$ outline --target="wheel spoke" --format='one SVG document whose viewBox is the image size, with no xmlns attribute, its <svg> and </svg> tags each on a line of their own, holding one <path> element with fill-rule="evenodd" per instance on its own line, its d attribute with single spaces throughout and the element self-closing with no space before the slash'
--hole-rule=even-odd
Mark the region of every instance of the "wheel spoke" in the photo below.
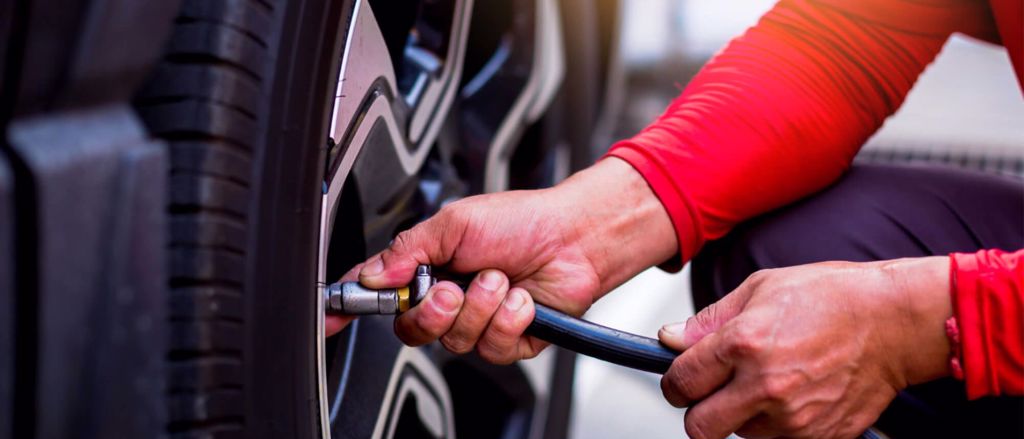
<svg viewBox="0 0 1024 439">
<path fill-rule="evenodd" d="M 332 112 L 321 209 L 318 280 L 323 286 L 336 271 L 330 264 L 352 263 L 357 253 L 379 251 L 397 231 L 436 211 L 443 203 L 470 193 L 507 189 L 510 161 L 525 128 L 539 120 L 552 102 L 564 76 L 560 21 L 555 0 L 504 0 L 498 10 L 472 11 L 472 0 L 404 1 L 403 6 L 419 12 L 395 11 L 391 2 L 356 0 L 349 21 Z M 413 424 L 434 436 L 451 437 L 451 403 L 437 400 L 436 394 L 445 394 L 443 378 L 436 383 L 391 385 L 377 421 L 376 433 L 389 438 L 400 415 L 405 420 L 408 400 L 416 411 Z M 357 337 L 352 330 L 344 341 L 332 342 L 333 352 L 326 352 L 324 342 L 319 342 L 320 407 L 324 437 L 329 437 L 331 422 L 352 422 L 338 405 L 347 397 L 336 392 L 347 382 L 346 392 L 352 392 L 349 365 L 367 360 L 360 355 L 364 350 L 396 349 L 379 346 L 355 346 L 369 331 L 363 328 Z M 502 7 L 515 14 L 502 18 L 507 26 L 481 31 L 495 37 L 493 46 L 474 51 L 473 77 L 463 78 L 464 60 L 472 37 L 470 21 L 489 16 L 488 22 L 501 15 Z M 391 5 L 384 16 L 376 16 L 370 5 Z M 555 154 L 551 166 L 562 169 L 566 156 Z M 456 98 L 460 107 L 458 117 L 448 117 Z M 323 310 L 320 302 L 318 331 L 323 332 Z M 391 364 L 377 358 L 376 368 Z M 327 355 L 332 356 L 331 369 L 327 370 Z M 328 377 L 336 388 L 328 389 Z M 327 399 L 334 394 L 334 407 Z M 334 231 L 340 224 L 345 233 Z M 441 418 L 430 412 L 440 410 Z"/>
<path fill-rule="evenodd" d="M 430 2 L 431 7 L 449 13 L 448 17 L 421 8 L 410 34 L 418 38 L 387 36 L 381 31 L 395 26 L 381 25 L 368 0 L 358 0 L 354 3 L 344 48 L 331 118 L 329 137 L 335 144 L 329 151 L 324 180 L 319 237 L 318 288 L 316 297 L 322 297 L 322 285 L 335 279 L 328 279 L 332 237 L 340 215 L 352 214 L 343 205 L 345 191 L 356 191 L 356 198 L 361 204 L 363 230 L 368 250 L 381 247 L 397 228 L 416 217 L 408 207 L 412 196 L 419 196 L 416 181 L 450 109 L 460 80 L 472 0 L 454 0 Z M 329 436 L 329 396 L 326 345 L 321 341 L 319 345 L 318 372 L 321 391 L 319 400 L 324 438 Z M 389 51 L 388 41 L 410 41 L 402 51 L 399 67 Z M 320 302 L 318 313 L 317 337 L 323 333 L 323 310 Z"/>
</svg>

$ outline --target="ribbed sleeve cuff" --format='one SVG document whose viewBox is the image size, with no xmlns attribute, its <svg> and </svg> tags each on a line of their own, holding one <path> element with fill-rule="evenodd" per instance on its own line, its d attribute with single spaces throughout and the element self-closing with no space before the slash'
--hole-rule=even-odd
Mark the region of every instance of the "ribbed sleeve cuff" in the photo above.
<svg viewBox="0 0 1024 439">
<path fill-rule="evenodd" d="M 674 272 L 679 270 L 687 261 L 693 257 L 702 244 L 702 234 L 695 217 L 696 215 L 689 200 L 683 192 L 673 184 L 673 178 L 666 168 L 659 163 L 646 149 L 630 141 L 626 140 L 617 143 L 611 147 L 606 157 L 616 157 L 627 162 L 642 175 L 666 210 L 672 222 L 681 252 L 658 267 L 664 270 Z"/>
</svg>

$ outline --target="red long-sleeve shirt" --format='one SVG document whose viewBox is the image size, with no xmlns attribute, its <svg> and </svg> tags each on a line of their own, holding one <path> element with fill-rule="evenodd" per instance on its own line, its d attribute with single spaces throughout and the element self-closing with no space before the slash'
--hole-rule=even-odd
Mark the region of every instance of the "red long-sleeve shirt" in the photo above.
<svg viewBox="0 0 1024 439">
<path fill-rule="evenodd" d="M 631 139 L 614 144 L 608 155 L 626 160 L 642 174 L 666 208 L 677 232 L 682 260 L 690 259 L 706 241 L 719 238 L 741 221 L 792 202 L 821 189 L 840 177 L 869 136 L 898 108 L 923 69 L 932 61 L 953 31 L 1005 45 L 1019 79 L 1024 78 L 1024 0 L 781 0 L 757 25 L 733 41 L 701 70 L 682 93 L 655 122 Z M 953 303 L 961 344 L 959 361 L 970 398 L 1024 392 L 1024 249 L 1013 253 L 993 251 L 952 255 Z"/>
</svg>

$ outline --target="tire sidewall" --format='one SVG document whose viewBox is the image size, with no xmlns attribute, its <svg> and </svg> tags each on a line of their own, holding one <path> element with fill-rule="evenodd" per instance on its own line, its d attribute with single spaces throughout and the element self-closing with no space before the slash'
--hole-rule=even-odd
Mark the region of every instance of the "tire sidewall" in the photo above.
<svg viewBox="0 0 1024 439">
<path fill-rule="evenodd" d="M 315 291 L 318 254 L 318 233 L 326 138 L 329 125 L 329 111 L 338 75 L 350 2 L 289 1 L 279 12 L 276 45 L 269 70 L 272 75 L 264 90 L 263 144 L 254 161 L 254 186 L 248 244 L 245 348 L 246 438 L 319 437 L 317 315 L 318 309 Z"/>
</svg>

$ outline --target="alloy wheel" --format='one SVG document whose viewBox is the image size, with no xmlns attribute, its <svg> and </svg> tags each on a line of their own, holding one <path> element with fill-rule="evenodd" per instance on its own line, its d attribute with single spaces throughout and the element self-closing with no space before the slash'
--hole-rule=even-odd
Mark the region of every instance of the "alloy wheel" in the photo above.
<svg viewBox="0 0 1024 439">
<path fill-rule="evenodd" d="M 400 9 L 388 3 L 359 0 L 351 6 L 331 119 L 321 212 L 317 297 L 322 297 L 322 287 L 369 254 L 383 249 L 395 234 L 434 213 L 446 203 L 471 194 L 509 188 L 511 171 L 516 165 L 533 169 L 541 161 L 548 171 L 529 183 L 511 182 L 516 185 L 544 186 L 567 174 L 568 156 L 564 143 L 538 150 L 535 137 L 529 147 L 518 148 L 524 132 L 543 117 L 561 84 L 564 64 L 557 6 L 552 0 L 515 0 L 475 4 L 470 0 L 408 1 Z M 323 341 L 323 304 L 317 315 L 319 403 L 322 437 L 454 437 L 459 390 L 467 384 L 446 382 L 453 368 L 481 382 L 503 382 L 546 392 L 554 354 L 505 369 L 470 359 L 455 359 L 435 347 L 415 348 L 402 347 L 391 333 L 391 316 L 362 317 L 339 336 Z M 499 427 L 502 432 L 529 432 L 535 423 L 543 422 L 543 395 L 510 387 L 496 392 L 506 394 Z M 355 394 L 361 394 L 359 409 L 345 403 Z"/>
</svg>

